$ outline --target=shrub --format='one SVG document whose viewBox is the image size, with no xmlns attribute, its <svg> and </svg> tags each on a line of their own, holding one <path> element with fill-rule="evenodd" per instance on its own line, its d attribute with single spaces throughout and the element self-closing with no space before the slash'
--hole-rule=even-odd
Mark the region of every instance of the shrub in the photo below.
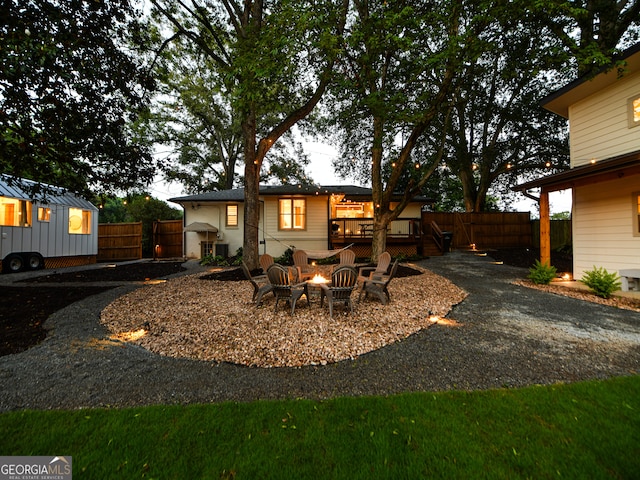
<svg viewBox="0 0 640 480">
<path fill-rule="evenodd" d="M 620 279 L 616 273 L 610 273 L 602 267 L 598 268 L 594 266 L 593 269 L 584 273 L 581 281 L 591 289 L 596 295 L 606 299 L 610 297 L 613 292 L 620 289 L 621 285 Z"/>
<path fill-rule="evenodd" d="M 557 271 L 555 267 L 551 266 L 547 263 L 543 264 L 537 259 L 534 266 L 529 269 L 529 273 L 528 278 L 537 284 L 541 284 L 548 285 L 555 277 Z"/>
<path fill-rule="evenodd" d="M 275 262 L 284 265 L 293 265 L 293 250 L 292 248 L 288 248 L 283 254 L 283 255 L 274 259 Z"/>
<path fill-rule="evenodd" d="M 212 254 L 207 255 L 201 259 L 200 264 L 204 266 L 214 265 L 221 266 L 228 266 L 228 262 L 226 260 L 223 256 L 216 256 Z"/>
</svg>

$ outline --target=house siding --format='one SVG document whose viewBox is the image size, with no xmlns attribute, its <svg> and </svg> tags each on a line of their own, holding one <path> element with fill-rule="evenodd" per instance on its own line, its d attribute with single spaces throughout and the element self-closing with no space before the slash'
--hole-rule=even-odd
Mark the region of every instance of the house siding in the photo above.
<svg viewBox="0 0 640 480">
<path fill-rule="evenodd" d="M 91 230 L 89 234 L 72 234 L 68 233 L 69 217 L 69 207 L 61 205 L 51 204 L 44 205 L 33 201 L 31 227 L 0 226 L 0 260 L 10 253 L 19 252 L 38 252 L 45 258 L 75 256 L 96 256 L 98 249 L 98 210 L 94 207 L 83 206 L 83 208 L 91 211 Z M 49 222 L 42 222 L 37 219 L 37 210 L 41 205 L 51 209 L 51 217 Z"/>
<path fill-rule="evenodd" d="M 575 167 L 589 164 L 592 159 L 601 160 L 640 150 L 640 127 L 629 128 L 628 121 L 628 99 L 634 96 L 640 96 L 640 72 L 620 79 L 611 87 L 590 96 L 569 107 L 571 150 L 571 166 Z"/>
<path fill-rule="evenodd" d="M 184 245 L 185 243 L 185 256 L 188 258 L 201 258 L 202 246 L 202 242 L 210 242 L 216 244 L 228 244 L 228 254 L 233 255 L 243 243 L 243 235 L 242 226 L 244 222 L 244 218 L 243 203 L 238 203 L 238 227 L 226 227 L 226 205 L 233 202 L 222 202 L 211 205 L 204 204 L 191 207 L 189 205 L 185 206 L 185 226 L 191 223 L 198 222 L 208 223 L 217 228 L 222 235 L 221 239 L 217 241 L 217 234 L 210 232 L 185 232 Z"/>
<path fill-rule="evenodd" d="M 624 179 L 574 188 L 573 224 L 574 246 L 574 277 L 579 280 L 585 272 L 596 267 L 602 267 L 611 273 L 626 268 L 640 268 L 640 237 L 633 235 L 633 215 L 632 194 L 640 189 L 636 176 Z"/>
<path fill-rule="evenodd" d="M 328 196 L 308 196 L 299 198 L 306 198 L 306 229 L 301 231 L 278 230 L 278 198 L 297 198 L 299 197 L 283 195 L 282 197 L 266 197 L 264 203 L 265 213 L 263 217 L 265 221 L 264 247 L 260 249 L 261 253 L 265 252 L 275 257 L 280 256 L 292 245 L 298 249 L 321 250 L 328 248 Z"/>
</svg>

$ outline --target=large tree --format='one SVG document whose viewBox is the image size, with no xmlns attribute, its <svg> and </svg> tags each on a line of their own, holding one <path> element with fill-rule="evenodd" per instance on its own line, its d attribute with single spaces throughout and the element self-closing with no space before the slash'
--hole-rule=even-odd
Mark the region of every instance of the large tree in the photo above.
<svg viewBox="0 0 640 480">
<path fill-rule="evenodd" d="M 130 49 L 143 40 L 138 34 L 145 31 L 135 19 L 140 15 L 127 0 L 7 0 L 2 3 L 0 36 L 0 172 L 69 188 L 81 192 L 132 188 L 148 182 L 154 174 L 152 157 L 148 149 L 133 142 L 129 126 L 146 107 L 147 94 L 154 86 Z"/>
<path fill-rule="evenodd" d="M 576 67 L 579 75 L 595 73 L 601 68 L 611 66 L 612 55 L 623 44 L 638 42 L 638 27 L 640 27 L 640 0 L 545 0 L 534 3 L 523 1 L 524 7 L 546 23 L 549 28 L 562 42 L 565 49 L 560 56 Z"/>
<path fill-rule="evenodd" d="M 416 149 L 421 143 L 425 133 L 433 124 L 450 118 L 451 106 L 447 100 L 456 86 L 461 69 L 468 60 L 475 58 L 476 39 L 488 20 L 484 13 L 485 5 L 461 0 L 448 0 L 435 3 L 428 1 L 406 1 L 386 2 L 355 0 L 353 18 L 345 44 L 345 58 L 340 67 L 340 75 L 333 92 L 331 128 L 338 128 L 343 161 L 336 164 L 342 174 L 357 173 L 361 179 L 368 177 L 372 187 L 374 214 L 372 256 L 375 260 L 386 248 L 386 227 L 401 213 L 413 196 L 420 192 L 441 160 L 444 142 L 436 143 L 430 148 Z M 463 16 L 468 11 L 477 15 Z"/>
<path fill-rule="evenodd" d="M 171 36 L 182 36 L 189 39 L 214 63 L 226 79 L 232 111 L 237 112 L 243 140 L 244 178 L 244 233 L 243 252 L 246 263 L 253 269 L 258 263 L 259 186 L 261 170 L 266 155 L 277 140 L 310 114 L 322 96 L 331 77 L 336 53 L 335 48 L 345 20 L 347 0 L 304 1 L 300 0 L 279 0 L 268 4 L 262 0 L 246 0 L 242 2 L 232 0 L 186 1 L 152 0 L 154 7 L 172 23 Z"/>
<path fill-rule="evenodd" d="M 161 168 L 167 180 L 179 182 L 188 193 L 216 190 L 230 189 L 242 183 L 243 178 L 236 171 L 243 161 L 243 139 L 239 112 L 233 111 L 231 94 L 233 85 L 214 61 L 202 54 L 199 48 L 189 38 L 179 35 L 163 45 L 165 41 L 160 33 L 171 28 L 165 16 L 161 15 L 154 18 L 157 55 L 153 70 L 158 83 L 158 92 L 152 104 L 151 114 L 140 130 L 149 143 L 156 145 Z M 261 175 L 261 182 L 267 182 L 275 178 L 279 182 L 310 183 L 303 168 L 308 164 L 307 155 L 301 154 L 291 134 L 286 134 L 269 150 Z"/>
<path fill-rule="evenodd" d="M 565 122 L 540 108 L 538 103 L 540 98 L 560 85 L 564 78 L 558 71 L 561 66 L 548 52 L 559 47 L 553 43 L 553 39 L 540 34 L 541 25 L 523 24 L 516 13 L 510 9 L 503 18 L 497 17 L 477 39 L 483 45 L 481 55 L 465 65 L 456 89 L 451 93 L 452 113 L 449 123 L 439 122 L 434 124 L 429 136 L 431 142 L 438 142 L 442 131 L 447 131 L 445 162 L 450 172 L 458 177 L 462 186 L 465 211 L 470 212 L 485 212 L 487 196 L 492 189 L 498 190 L 500 186 L 513 184 L 517 178 L 568 167 L 568 141 Z"/>
</svg>

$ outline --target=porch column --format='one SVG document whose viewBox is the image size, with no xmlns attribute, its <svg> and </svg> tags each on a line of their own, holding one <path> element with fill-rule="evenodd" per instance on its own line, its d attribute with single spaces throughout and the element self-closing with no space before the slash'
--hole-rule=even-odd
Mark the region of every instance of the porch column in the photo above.
<svg viewBox="0 0 640 480">
<path fill-rule="evenodd" d="M 550 230 L 550 219 L 549 196 L 548 191 L 543 189 L 540 194 L 539 202 L 540 216 L 540 263 L 551 265 Z"/>
</svg>

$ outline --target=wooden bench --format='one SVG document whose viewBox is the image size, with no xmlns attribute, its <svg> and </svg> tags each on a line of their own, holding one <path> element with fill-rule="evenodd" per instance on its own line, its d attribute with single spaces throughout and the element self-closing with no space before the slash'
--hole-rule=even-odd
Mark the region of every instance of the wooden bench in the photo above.
<svg viewBox="0 0 640 480">
<path fill-rule="evenodd" d="M 640 290 L 640 269 L 624 269 L 619 271 L 619 275 L 621 280 L 621 291 L 629 291 L 631 290 L 636 291 Z"/>
</svg>

